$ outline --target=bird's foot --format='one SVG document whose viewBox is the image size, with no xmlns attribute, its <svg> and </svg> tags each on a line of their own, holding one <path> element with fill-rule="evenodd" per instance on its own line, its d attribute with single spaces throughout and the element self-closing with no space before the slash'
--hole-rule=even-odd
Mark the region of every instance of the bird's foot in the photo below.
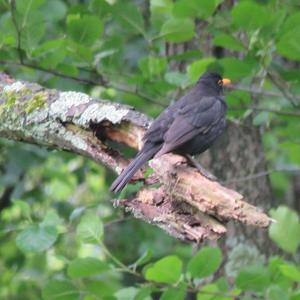
<svg viewBox="0 0 300 300">
<path fill-rule="evenodd" d="M 191 156 L 189 155 L 185 155 L 185 156 L 187 160 L 190 164 L 191 165 L 197 169 L 203 176 L 210 180 L 215 181 L 217 180 L 217 177 L 216 177 L 205 169 L 202 165 Z"/>
<path fill-rule="evenodd" d="M 211 173 L 205 169 L 199 164 L 200 165 L 196 167 L 197 169 L 203 176 L 212 181 L 217 181 L 217 177 L 215 176 Z"/>
</svg>

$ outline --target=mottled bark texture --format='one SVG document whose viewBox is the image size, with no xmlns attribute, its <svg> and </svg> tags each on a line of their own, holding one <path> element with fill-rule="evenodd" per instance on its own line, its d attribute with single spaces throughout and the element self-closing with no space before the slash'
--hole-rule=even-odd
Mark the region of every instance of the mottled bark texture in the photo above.
<svg viewBox="0 0 300 300">
<path fill-rule="evenodd" d="M 300 175 L 298 174 L 293 174 L 292 177 L 291 181 L 291 185 L 289 189 L 288 194 L 286 197 L 288 202 L 290 206 L 294 209 L 300 214 L 300 200 L 299 202 L 300 196 Z"/>
<path fill-rule="evenodd" d="M 46 89 L 38 85 L 14 80 L 1 73 L 0 78 L 0 137 L 26 142 L 69 151 L 82 155 L 101 163 L 118 173 L 127 165 L 128 161 L 122 157 L 118 151 L 109 147 L 106 141 L 111 140 L 123 143 L 133 148 L 140 149 L 143 133 L 152 120 L 130 107 L 103 100 L 94 99 L 85 94 L 76 92 L 62 92 Z M 143 173 L 139 172 L 135 178 L 145 183 L 143 188 L 133 199 L 120 201 L 120 205 L 124 206 L 136 216 L 146 221 L 161 227 L 171 235 L 182 240 L 199 242 L 205 238 L 212 239 L 217 239 L 226 232 L 225 223 L 230 220 L 236 220 L 245 224 L 261 227 L 267 227 L 270 221 L 268 217 L 253 206 L 245 202 L 242 195 L 202 176 L 194 168 L 187 166 L 185 159 L 179 155 L 168 154 L 151 162 L 154 173 L 147 178 L 143 178 Z"/>
<path fill-rule="evenodd" d="M 225 133 L 210 150 L 201 157 L 200 161 L 216 175 L 223 184 L 230 188 L 242 193 L 248 202 L 264 211 L 268 211 L 272 205 L 272 191 L 268 176 L 254 176 L 267 170 L 267 165 L 260 133 L 258 127 L 253 126 L 251 117 L 240 124 L 229 122 Z M 277 251 L 276 247 L 269 238 L 267 230 L 253 230 L 253 228 L 239 224 L 234 224 L 230 223 L 227 227 L 226 239 L 222 239 L 223 246 L 222 247 L 224 253 L 228 253 L 229 257 L 229 262 L 227 266 L 227 273 L 233 275 L 241 266 L 251 264 L 264 259 Z"/>
</svg>

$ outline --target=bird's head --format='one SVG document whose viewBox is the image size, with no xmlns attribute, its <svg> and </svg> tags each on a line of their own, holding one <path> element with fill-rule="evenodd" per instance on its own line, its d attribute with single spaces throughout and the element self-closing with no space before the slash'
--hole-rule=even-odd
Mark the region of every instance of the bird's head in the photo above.
<svg viewBox="0 0 300 300">
<path fill-rule="evenodd" d="M 197 85 L 201 86 L 202 90 L 204 89 L 209 94 L 217 94 L 219 95 L 223 93 L 223 86 L 230 84 L 232 82 L 228 79 L 224 78 L 222 78 L 222 76 L 216 73 L 204 73 L 199 79 L 197 83 Z"/>
</svg>

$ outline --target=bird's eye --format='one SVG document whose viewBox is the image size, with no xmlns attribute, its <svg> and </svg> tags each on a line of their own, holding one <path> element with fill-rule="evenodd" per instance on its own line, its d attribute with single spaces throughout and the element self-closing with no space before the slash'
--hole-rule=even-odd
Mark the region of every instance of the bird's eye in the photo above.
<svg viewBox="0 0 300 300">
<path fill-rule="evenodd" d="M 223 86 L 223 81 L 222 80 L 218 80 L 218 84 L 219 86 Z"/>
</svg>

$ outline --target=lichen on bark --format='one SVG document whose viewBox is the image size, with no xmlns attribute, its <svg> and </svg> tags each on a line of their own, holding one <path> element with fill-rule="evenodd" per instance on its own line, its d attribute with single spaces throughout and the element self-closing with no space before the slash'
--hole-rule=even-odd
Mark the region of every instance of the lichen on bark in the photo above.
<svg viewBox="0 0 300 300">
<path fill-rule="evenodd" d="M 10 85 L 5 86 L 1 92 L 0 114 L 5 112 L 10 114 L 13 112 L 20 112 L 24 111 L 25 113 L 29 114 L 39 109 L 44 107 L 47 103 L 47 94 L 41 90 L 42 91 L 36 91 L 23 83 L 18 81 Z"/>
</svg>

